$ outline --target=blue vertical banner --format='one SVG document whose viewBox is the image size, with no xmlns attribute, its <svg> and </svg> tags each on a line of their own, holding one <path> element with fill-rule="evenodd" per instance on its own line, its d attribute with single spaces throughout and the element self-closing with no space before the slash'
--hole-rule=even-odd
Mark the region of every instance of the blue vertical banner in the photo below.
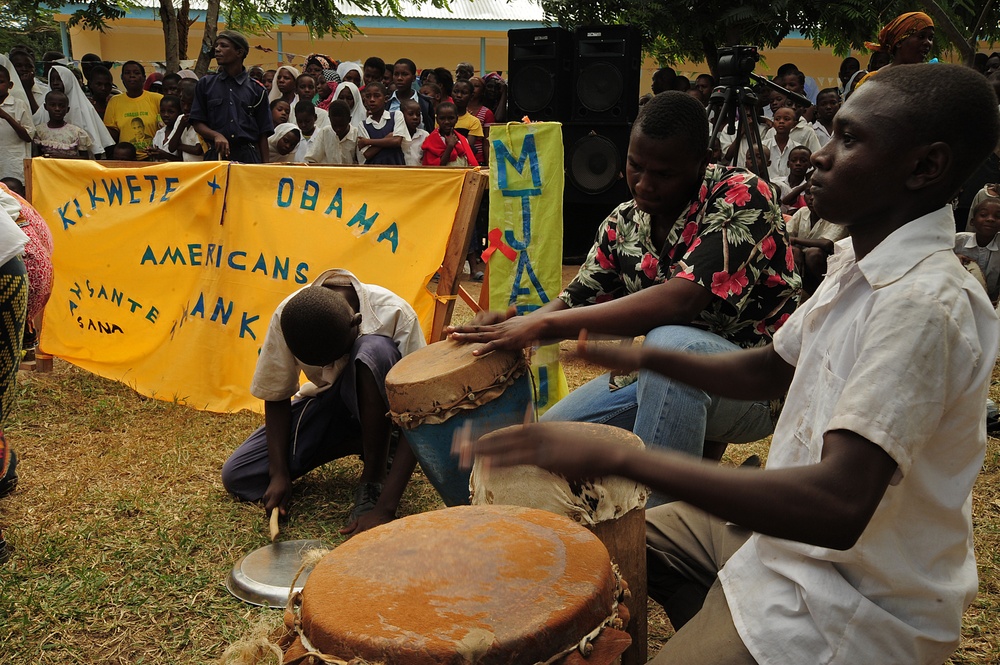
<svg viewBox="0 0 1000 665">
<path fill-rule="evenodd" d="M 561 123 L 540 123 L 493 125 L 490 131 L 490 207 L 488 245 L 483 255 L 490 268 L 490 308 L 501 312 L 514 305 L 519 314 L 527 314 L 543 306 L 558 295 L 562 287 L 562 217 L 564 172 Z M 567 382 L 559 362 L 559 344 L 540 347 L 532 358 L 532 371 L 537 389 L 535 407 L 539 415 L 568 393 Z"/>
</svg>

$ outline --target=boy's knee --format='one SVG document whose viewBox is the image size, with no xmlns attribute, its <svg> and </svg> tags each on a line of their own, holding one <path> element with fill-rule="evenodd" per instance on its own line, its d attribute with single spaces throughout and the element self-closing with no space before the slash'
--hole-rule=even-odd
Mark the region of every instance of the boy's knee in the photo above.
<svg viewBox="0 0 1000 665">
<path fill-rule="evenodd" d="M 363 335 L 358 338 L 352 350 L 351 359 L 357 369 L 367 369 L 378 382 L 384 384 L 385 378 L 389 371 L 401 358 L 401 353 L 392 338 L 380 335 Z"/>
</svg>

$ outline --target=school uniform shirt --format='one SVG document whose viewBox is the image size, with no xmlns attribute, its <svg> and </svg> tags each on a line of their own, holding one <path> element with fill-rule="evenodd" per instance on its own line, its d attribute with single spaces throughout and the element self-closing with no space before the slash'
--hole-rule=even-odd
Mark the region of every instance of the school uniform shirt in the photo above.
<svg viewBox="0 0 1000 665">
<path fill-rule="evenodd" d="M 954 250 L 957 255 L 974 260 L 981 270 L 985 280 L 987 290 L 991 301 L 996 302 L 1000 296 L 1000 240 L 996 235 L 984 248 L 978 245 L 974 232 L 962 232 L 956 234 Z"/>
<path fill-rule="evenodd" d="M 136 148 L 138 160 L 145 160 L 147 156 L 146 149 L 150 147 L 160 124 L 159 107 L 162 95 L 144 90 L 140 97 L 132 98 L 125 94 L 115 96 L 109 99 L 104 118 L 105 126 L 119 130 L 119 141 L 132 143 Z M 142 124 L 134 123 L 137 118 Z"/>
<path fill-rule="evenodd" d="M 718 573 L 737 632 L 759 665 L 887 663 L 913 665 L 940 665 L 960 642 L 962 613 L 975 597 L 978 584 L 972 537 L 971 492 L 985 455 L 986 439 L 983 410 L 1000 336 L 1000 323 L 983 289 L 953 256 L 954 219 L 948 206 L 903 225 L 858 261 L 849 238 L 838 243 L 827 274 L 814 295 L 802 304 L 775 335 L 774 350 L 796 370 L 772 438 L 768 470 L 791 468 L 820 462 L 826 432 L 847 429 L 881 447 L 898 467 L 865 530 L 852 548 L 841 551 L 754 533 Z"/>
<path fill-rule="evenodd" d="M 834 224 L 821 218 L 813 224 L 811 217 L 811 212 L 806 206 L 797 210 L 786 223 L 786 231 L 789 237 L 809 239 L 828 239 L 835 243 L 849 236 L 845 226 Z"/>
<path fill-rule="evenodd" d="M 300 139 L 293 153 L 293 157 L 292 161 L 296 163 L 305 163 L 305 157 L 316 135 L 315 133 L 307 138 L 304 134 L 300 136 Z"/>
<path fill-rule="evenodd" d="M 168 153 L 176 156 L 179 153 L 170 151 L 168 147 L 169 140 L 166 127 L 161 127 L 156 133 L 153 138 L 152 147 L 160 149 Z M 171 136 L 176 129 L 177 123 L 175 120 L 174 128 L 171 129 Z"/>
<path fill-rule="evenodd" d="M 296 359 L 287 346 L 280 328 L 280 313 L 297 291 L 280 303 L 272 316 L 258 359 L 250 390 L 252 395 L 266 401 L 281 401 L 298 394 L 304 396 L 315 396 L 330 388 L 343 371 L 349 359 L 349 353 L 324 367 L 308 365 Z M 339 269 L 324 271 L 313 283 L 353 287 L 359 296 L 361 318 L 358 335 L 381 335 L 392 338 L 403 357 L 423 347 L 426 343 L 416 312 L 405 300 L 385 288 L 370 284 L 362 284 L 350 271 Z M 299 386 L 299 372 L 304 373 L 309 382 Z"/>
<path fill-rule="evenodd" d="M 13 177 L 24 183 L 24 173 L 23 160 L 32 156 L 32 141 L 25 142 L 21 139 L 7 121 L 3 120 L 0 124 L 0 177 Z M 32 139 L 35 135 L 35 127 L 32 121 L 30 108 L 26 102 L 9 94 L 0 105 L 2 109 L 17 121 L 27 132 Z"/>
<path fill-rule="evenodd" d="M 764 148 L 769 151 L 770 163 L 768 170 L 769 179 L 773 181 L 782 178 L 787 178 L 790 172 L 787 161 L 790 151 L 795 147 L 801 145 L 789 137 L 784 150 L 779 149 L 773 136 L 762 140 Z"/>
<path fill-rule="evenodd" d="M 805 146 L 813 153 L 819 150 L 821 145 L 814 129 L 804 118 L 800 118 L 795 126 L 790 131 L 789 135 L 791 140 L 796 142 L 796 144 Z M 763 142 L 772 139 L 775 135 L 775 131 L 773 127 L 767 130 L 762 136 Z"/>
<path fill-rule="evenodd" d="M 422 146 L 425 139 L 429 136 L 429 132 L 421 127 L 417 127 L 414 131 L 413 135 L 403 141 L 403 149 L 406 165 L 414 166 L 418 166 L 422 164 L 423 153 Z"/>
<path fill-rule="evenodd" d="M 183 151 L 178 148 L 183 162 L 199 162 L 204 161 L 204 155 L 207 151 L 209 147 L 200 135 L 196 132 L 189 122 L 181 134 L 180 141 L 181 144 L 190 146 L 199 145 L 202 147 L 202 154 L 196 155 Z M 173 129 L 166 135 L 165 144 L 169 144 L 178 130 L 181 118 L 186 117 L 182 115 L 178 117 Z"/>
<path fill-rule="evenodd" d="M 820 147 L 824 146 L 828 143 L 832 136 L 831 132 L 823 125 L 818 121 L 814 121 L 811 125 L 819 142 Z"/>
<path fill-rule="evenodd" d="M 357 150 L 358 128 L 352 124 L 343 138 L 339 137 L 333 127 L 328 125 L 322 128 L 317 129 L 313 135 L 304 158 L 306 164 L 357 164 Z"/>
<path fill-rule="evenodd" d="M 379 120 L 375 121 L 369 115 L 358 129 L 358 138 L 384 138 L 388 136 L 398 136 L 405 141 L 409 136 L 402 113 L 398 110 L 392 112 L 384 110 Z M 399 149 L 398 162 L 382 152 L 394 153 L 395 149 L 383 149 L 374 159 L 372 163 L 387 164 L 403 164 L 401 147 Z M 360 147 L 357 151 L 357 160 L 359 164 L 368 163 Z M 386 127 L 391 121 L 392 126 L 391 133 Z"/>
</svg>

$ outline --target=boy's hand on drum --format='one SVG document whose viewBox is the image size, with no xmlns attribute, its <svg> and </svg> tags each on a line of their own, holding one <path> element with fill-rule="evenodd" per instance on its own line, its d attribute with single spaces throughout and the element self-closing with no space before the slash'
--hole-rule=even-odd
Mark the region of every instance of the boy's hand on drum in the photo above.
<svg viewBox="0 0 1000 665">
<path fill-rule="evenodd" d="M 271 479 L 263 498 L 265 509 L 265 514 L 269 516 L 272 510 L 277 509 L 282 517 L 288 516 L 288 506 L 291 496 L 291 480 L 289 476 L 275 475 Z"/>
<path fill-rule="evenodd" d="M 500 432 L 493 432 L 487 440 L 472 441 L 471 428 L 466 428 L 456 431 L 453 452 L 459 456 L 459 464 L 465 469 L 471 468 L 474 457 L 481 458 L 485 470 L 492 466 L 501 467 L 524 465 L 534 465 L 573 480 L 591 478 L 606 472 L 611 467 L 615 457 L 623 454 L 622 447 L 613 445 L 597 438 L 580 437 L 578 432 L 570 432 L 558 422 L 544 422 L 507 428 Z"/>
<path fill-rule="evenodd" d="M 641 368 L 642 356 L 643 351 L 641 346 L 624 345 L 619 342 L 612 344 L 596 344 L 588 341 L 588 330 L 581 330 L 578 339 L 576 354 L 586 360 L 620 372 L 631 372 Z"/>
<path fill-rule="evenodd" d="M 473 351 L 474 356 L 483 355 L 495 349 L 518 350 L 530 347 L 537 344 L 541 338 L 541 316 L 510 316 L 513 308 L 508 311 L 508 318 L 494 324 L 471 324 L 449 328 L 448 338 L 462 343 L 483 343 L 484 346 Z"/>
</svg>

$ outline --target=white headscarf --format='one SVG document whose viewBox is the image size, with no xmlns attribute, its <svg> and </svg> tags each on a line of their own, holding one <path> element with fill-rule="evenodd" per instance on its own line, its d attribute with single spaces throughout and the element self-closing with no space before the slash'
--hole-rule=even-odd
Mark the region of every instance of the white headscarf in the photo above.
<svg viewBox="0 0 1000 665">
<path fill-rule="evenodd" d="M 30 112 L 30 104 L 26 93 L 18 75 L 8 57 L 4 54 L 0 54 L 0 63 L 8 72 L 10 79 L 13 83 L 13 87 L 9 93 L 15 97 L 22 100 L 27 104 Z"/>
<path fill-rule="evenodd" d="M 351 82 L 344 81 L 338 87 L 334 99 L 340 99 L 343 90 L 349 90 L 354 101 L 354 105 L 352 111 L 351 124 L 360 127 L 364 122 L 367 116 L 367 111 L 362 101 L 360 93 L 357 86 Z"/>
<path fill-rule="evenodd" d="M 337 73 L 340 77 L 342 82 L 346 81 L 346 73 L 352 70 L 356 70 L 359 75 L 359 81 L 364 82 L 363 74 L 363 70 L 360 64 L 356 62 L 347 62 L 342 62 L 337 68 Z"/>
<path fill-rule="evenodd" d="M 269 154 L 269 163 L 284 162 L 294 161 L 295 153 L 294 147 L 287 155 L 280 155 L 277 150 L 277 144 L 284 136 L 293 131 L 298 132 L 301 142 L 301 132 L 295 124 L 289 123 L 281 123 L 274 128 L 274 133 L 268 138 Z"/>
<path fill-rule="evenodd" d="M 61 65 L 53 65 L 49 71 L 50 83 L 53 75 L 59 76 L 69 101 L 69 110 L 65 119 L 67 123 L 75 125 L 85 130 L 92 140 L 92 152 L 96 155 L 103 154 L 107 148 L 113 146 L 115 142 L 97 111 L 87 97 L 73 72 Z M 33 120 L 36 125 L 48 123 L 49 115 L 43 106 L 33 115 Z"/>
<path fill-rule="evenodd" d="M 268 100 L 269 104 L 277 99 L 283 98 L 283 94 L 279 89 L 277 83 L 278 76 L 282 69 L 288 70 L 293 76 L 297 84 L 297 80 L 301 73 L 294 67 L 287 65 L 281 65 L 276 71 L 272 83 L 271 90 L 268 95 Z M 294 115 L 294 107 L 298 100 L 297 92 L 290 103 L 291 110 L 290 117 Z"/>
</svg>

